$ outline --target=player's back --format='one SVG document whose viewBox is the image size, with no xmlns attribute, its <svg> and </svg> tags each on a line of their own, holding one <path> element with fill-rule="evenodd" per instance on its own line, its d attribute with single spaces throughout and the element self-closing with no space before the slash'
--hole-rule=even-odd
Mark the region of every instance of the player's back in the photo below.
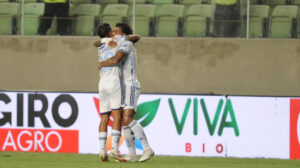
<svg viewBox="0 0 300 168">
<path fill-rule="evenodd" d="M 120 64 L 116 66 L 106 67 L 101 67 L 100 72 L 100 78 L 99 89 L 100 91 L 104 91 L 108 93 L 114 92 L 114 90 L 118 89 L 122 86 L 120 84 L 122 80 L 121 78 L 121 74 L 122 72 L 120 66 Z M 105 38 L 101 40 L 104 42 L 101 46 L 100 46 L 98 51 L 99 59 L 100 62 L 105 61 L 114 56 L 118 50 L 118 47 L 116 47 L 112 48 L 108 45 L 109 41 L 114 40 L 118 45 L 119 46 L 123 41 L 124 43 L 124 38 L 123 38 L 119 36 L 113 39 L 109 38 Z"/>
<path fill-rule="evenodd" d="M 102 39 L 103 44 L 98 48 L 99 61 L 101 62 L 105 61 L 114 56 L 118 50 L 118 47 L 111 48 L 108 44 L 111 40 L 115 41 L 116 42 L 118 46 L 123 42 L 124 42 L 124 38 L 120 36 L 118 36 L 114 39 L 110 38 L 106 38 Z M 100 77 L 103 78 L 112 78 L 114 77 L 119 78 L 121 72 L 120 67 L 120 65 L 116 66 L 106 67 L 101 67 L 100 72 Z"/>
</svg>

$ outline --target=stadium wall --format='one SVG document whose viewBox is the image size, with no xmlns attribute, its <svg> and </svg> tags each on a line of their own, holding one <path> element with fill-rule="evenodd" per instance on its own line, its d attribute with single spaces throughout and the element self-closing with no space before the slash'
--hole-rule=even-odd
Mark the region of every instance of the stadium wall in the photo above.
<svg viewBox="0 0 300 168">
<path fill-rule="evenodd" d="M 300 45 L 299 40 L 283 39 L 230 39 L 208 38 L 144 38 L 136 45 L 138 56 L 138 74 L 143 93 L 182 94 L 212 94 L 281 96 L 300 96 L 300 90 Z M 52 37 L 46 36 L 42 37 L 36 36 L 0 36 L 0 90 L 10 91 L 25 90 L 97 92 L 98 80 L 97 59 L 98 61 L 97 50 L 92 44 L 98 37 Z"/>
</svg>

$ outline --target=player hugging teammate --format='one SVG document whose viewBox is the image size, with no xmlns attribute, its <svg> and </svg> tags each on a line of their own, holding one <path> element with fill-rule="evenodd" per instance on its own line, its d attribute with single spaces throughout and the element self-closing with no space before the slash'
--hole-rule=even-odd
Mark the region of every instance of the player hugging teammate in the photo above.
<svg viewBox="0 0 300 168">
<path fill-rule="evenodd" d="M 134 120 L 134 115 L 136 111 L 137 103 L 141 91 L 140 84 L 137 77 L 137 57 L 135 48 L 133 42 L 136 42 L 141 38 L 137 35 L 132 35 L 132 30 L 129 25 L 122 23 L 118 23 L 112 31 L 109 24 L 104 24 L 99 27 L 98 34 L 102 41 L 97 41 L 93 44 L 98 47 L 99 63 L 98 65 L 100 72 L 99 90 L 101 121 L 99 125 L 100 157 L 102 161 L 108 161 L 108 157 L 106 149 L 107 131 L 107 127 L 111 113 L 113 118 L 113 122 L 111 134 L 112 134 L 112 149 L 109 155 L 119 161 L 136 161 L 143 162 L 149 160 L 154 154 L 154 152 L 150 146 L 146 137 L 142 126 L 138 122 Z M 121 135 L 121 125 L 125 139 L 126 145 L 128 149 L 128 154 L 123 158 L 120 156 L 118 147 Z M 136 136 L 141 143 L 142 143 L 144 151 L 141 157 L 137 159 L 134 139 Z"/>
</svg>

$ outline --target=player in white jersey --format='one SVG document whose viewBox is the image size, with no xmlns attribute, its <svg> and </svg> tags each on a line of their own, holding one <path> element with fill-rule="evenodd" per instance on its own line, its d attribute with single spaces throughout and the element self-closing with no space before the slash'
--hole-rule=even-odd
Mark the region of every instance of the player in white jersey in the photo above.
<svg viewBox="0 0 300 168">
<path fill-rule="evenodd" d="M 101 121 L 99 127 L 100 152 L 100 156 L 102 161 L 108 161 L 106 149 L 107 131 L 107 127 L 109 120 L 110 114 L 112 113 L 114 120 L 112 128 L 112 145 L 113 147 L 109 155 L 115 158 L 120 159 L 120 155 L 118 149 L 121 133 L 121 109 L 120 111 L 121 103 L 121 97 L 123 97 L 124 93 L 122 95 L 122 89 L 121 85 L 124 86 L 121 82 L 121 78 L 120 65 L 110 67 L 99 67 L 100 73 L 99 89 L 100 103 L 99 102 L 101 117 Z M 99 27 L 98 34 L 102 39 L 94 43 L 95 46 L 99 48 L 98 52 L 100 63 L 106 60 L 115 55 L 117 51 L 120 44 L 124 42 L 125 38 L 120 35 L 115 36 L 108 24 L 104 24 Z M 134 41 L 138 41 L 140 36 L 132 36 L 127 39 Z"/>
<path fill-rule="evenodd" d="M 119 157 L 118 147 L 120 139 L 121 133 L 121 125 L 120 127 L 121 119 L 121 99 L 122 95 L 121 78 L 121 74 L 120 65 L 110 67 L 102 67 L 100 70 L 99 93 L 100 103 L 99 102 L 101 117 L 101 121 L 99 127 L 100 152 L 100 157 L 102 161 L 108 161 L 106 149 L 107 131 L 107 127 L 109 120 L 111 113 L 114 120 L 112 127 L 112 142 L 113 148 L 110 154 L 115 157 Z M 108 38 L 113 36 L 110 26 L 108 24 L 104 24 L 99 27 L 98 33 L 102 40 L 102 45 L 98 48 L 99 62 L 104 61 L 114 56 L 117 51 L 117 47 L 113 48 L 108 45 L 112 38 Z M 116 43 L 120 45 L 125 40 L 120 36 L 113 39 Z"/>
<path fill-rule="evenodd" d="M 128 148 L 128 154 L 124 159 L 130 161 L 135 161 L 137 160 L 134 141 L 134 136 L 138 138 L 142 144 L 144 149 L 142 157 L 138 160 L 141 162 L 147 161 L 149 159 L 155 154 L 149 144 L 144 132 L 143 128 L 138 122 L 134 120 L 134 114 L 136 110 L 137 103 L 140 93 L 141 89 L 140 88 L 140 84 L 137 78 L 137 71 L 136 73 L 137 65 L 137 60 L 136 51 L 133 43 L 129 41 L 125 41 L 119 48 L 119 50 L 114 57 L 111 58 L 106 61 L 100 63 L 100 67 L 110 67 L 116 65 L 123 60 L 124 61 L 123 66 L 123 78 L 125 89 L 125 97 L 123 107 L 122 125 L 123 131 L 125 138 L 126 144 Z M 114 33 L 118 35 L 128 35 L 132 34 L 132 30 L 127 24 L 123 23 L 118 23 L 114 29 Z M 132 131 L 134 134 L 132 137 Z"/>
</svg>

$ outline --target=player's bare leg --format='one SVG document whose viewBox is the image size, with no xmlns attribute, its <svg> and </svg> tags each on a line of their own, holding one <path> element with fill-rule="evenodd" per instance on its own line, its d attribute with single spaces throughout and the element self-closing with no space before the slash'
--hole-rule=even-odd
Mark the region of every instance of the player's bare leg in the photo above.
<svg viewBox="0 0 300 168">
<path fill-rule="evenodd" d="M 133 162 L 137 161 L 136 151 L 135 142 L 135 138 L 134 134 L 128 125 L 129 125 L 129 123 L 133 121 L 134 114 L 129 115 L 128 111 L 127 113 L 126 111 L 125 119 L 123 115 L 122 122 L 122 130 L 125 137 L 125 142 L 128 149 L 128 155 L 127 155 L 123 158 L 127 161 L 129 161 Z M 123 114 L 124 116 L 124 111 Z"/>
<path fill-rule="evenodd" d="M 100 149 L 100 155 L 99 153 L 101 161 L 104 162 L 108 161 L 108 157 L 106 149 L 107 133 L 107 126 L 109 121 L 110 113 L 106 113 L 108 114 L 101 114 L 101 121 L 99 125 L 99 133 Z"/>
<path fill-rule="evenodd" d="M 126 129 L 130 129 L 142 144 L 144 149 L 142 157 L 138 160 L 141 162 L 143 162 L 149 160 L 153 155 L 154 157 L 154 153 L 149 144 L 145 134 L 143 128 L 139 123 L 134 120 L 134 113 L 133 109 L 125 109 L 123 113 L 123 117 L 122 121 L 123 129 L 125 131 L 124 128 Z M 125 134 L 125 132 L 124 132 L 125 138 L 129 143 L 132 138 L 132 135 L 131 137 L 129 133 Z M 133 146 L 134 148 L 136 147 L 134 146 Z M 130 150 L 129 147 L 128 149 Z M 127 139 L 126 137 L 127 135 Z M 131 141 L 132 142 L 133 140 Z"/>
<path fill-rule="evenodd" d="M 122 110 L 112 110 L 113 121 L 112 130 L 112 149 L 110 153 L 110 156 L 116 159 L 122 158 L 121 157 L 119 153 L 119 145 L 121 134 L 121 132 Z"/>
</svg>

